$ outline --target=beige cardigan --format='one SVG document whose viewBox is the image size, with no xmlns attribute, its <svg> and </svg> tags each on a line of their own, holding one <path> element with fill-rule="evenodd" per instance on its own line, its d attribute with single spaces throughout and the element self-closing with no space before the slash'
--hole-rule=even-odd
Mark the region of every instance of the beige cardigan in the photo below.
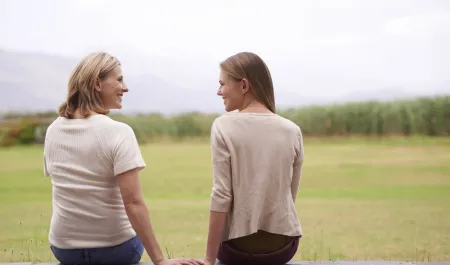
<svg viewBox="0 0 450 265">
<path fill-rule="evenodd" d="M 304 157 L 302 133 L 299 127 L 294 123 L 276 114 L 268 113 L 251 113 L 229 112 L 219 117 L 214 121 L 211 131 L 211 144 L 213 175 L 213 183 L 210 206 L 210 210 L 220 212 L 229 212 L 223 240 L 232 239 L 252 234 L 260 230 L 290 236 L 302 236 L 301 226 L 296 213 L 295 204 Z"/>
</svg>

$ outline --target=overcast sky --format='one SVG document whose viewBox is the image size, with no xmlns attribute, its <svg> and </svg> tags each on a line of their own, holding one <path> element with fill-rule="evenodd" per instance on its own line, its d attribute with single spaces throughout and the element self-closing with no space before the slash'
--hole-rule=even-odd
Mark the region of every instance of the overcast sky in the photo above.
<svg viewBox="0 0 450 265">
<path fill-rule="evenodd" d="M 257 52 L 268 64 L 272 72 L 276 89 L 295 91 L 308 96 L 316 96 L 323 92 L 328 98 L 360 91 L 375 91 L 395 87 L 405 91 L 422 92 L 446 86 L 450 92 L 450 0 L 328 0 L 291 1 L 283 0 L 230 0 L 226 1 L 200 0 L 157 1 L 143 0 L 118 1 L 112 0 L 0 0 L 0 48 L 4 49 L 37 51 L 78 57 L 88 52 L 101 49 L 113 52 L 127 62 L 124 67 L 139 69 L 141 63 L 149 64 L 154 73 L 175 83 L 190 87 L 205 89 L 209 86 L 217 86 L 217 64 L 228 56 L 241 51 Z"/>
</svg>

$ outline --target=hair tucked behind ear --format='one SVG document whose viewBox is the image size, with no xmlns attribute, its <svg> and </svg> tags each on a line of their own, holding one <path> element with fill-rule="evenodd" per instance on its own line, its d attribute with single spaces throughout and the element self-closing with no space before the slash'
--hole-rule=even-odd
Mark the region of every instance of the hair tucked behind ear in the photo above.
<svg viewBox="0 0 450 265">
<path fill-rule="evenodd" d="M 271 111 L 275 113 L 276 109 L 275 104 L 275 99 L 272 79 L 271 74 L 265 62 L 256 54 L 249 52 L 241 52 L 229 57 L 220 64 L 221 69 L 229 74 L 230 77 L 239 80 L 246 78 L 250 85 L 250 89 L 255 97 Z"/>
<path fill-rule="evenodd" d="M 105 52 L 101 52 L 97 53 L 92 53 L 83 58 L 76 66 L 71 75 L 68 84 L 68 94 L 66 100 L 59 108 L 59 115 L 70 119 L 73 118 L 75 111 L 79 109 L 83 117 L 87 117 L 93 112 L 101 114 L 108 114 L 110 111 L 104 108 L 99 95 L 95 89 L 96 83 L 99 80 L 104 80 L 107 76 L 115 67 L 120 66 L 120 62 L 113 56 Z"/>
</svg>

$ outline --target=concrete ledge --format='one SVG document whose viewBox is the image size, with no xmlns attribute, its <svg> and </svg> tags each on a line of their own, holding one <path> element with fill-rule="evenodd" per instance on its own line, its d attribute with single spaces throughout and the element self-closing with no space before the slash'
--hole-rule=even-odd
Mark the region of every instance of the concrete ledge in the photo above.
<svg viewBox="0 0 450 265">
<path fill-rule="evenodd" d="M 450 261 L 448 262 L 414 262 L 392 261 L 292 261 L 285 265 L 450 265 Z M 58 263 L 28 263 L 1 263 L 0 264 L 11 265 L 61 265 Z M 153 265 L 153 263 L 147 262 L 142 262 L 138 265 Z M 224 265 L 218 262 L 217 261 L 216 265 Z M 241 264 L 244 265 L 246 264 Z"/>
</svg>

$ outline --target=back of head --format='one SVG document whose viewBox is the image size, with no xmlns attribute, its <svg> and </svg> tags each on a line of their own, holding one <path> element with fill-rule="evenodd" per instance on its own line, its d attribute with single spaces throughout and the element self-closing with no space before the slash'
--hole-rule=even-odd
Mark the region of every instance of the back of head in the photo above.
<svg viewBox="0 0 450 265">
<path fill-rule="evenodd" d="M 110 111 L 104 107 L 99 94 L 95 89 L 96 83 L 100 80 L 106 79 L 107 75 L 116 67 L 121 65 L 117 58 L 105 52 L 98 52 L 96 53 L 92 53 L 81 59 L 72 72 L 68 84 L 68 94 L 66 100 L 59 108 L 59 115 L 70 119 L 74 117 L 75 110 L 79 109 L 82 116 L 86 117 L 93 113 L 106 114 Z"/>
<path fill-rule="evenodd" d="M 273 84 L 271 74 L 266 64 L 259 56 L 254 53 L 248 52 L 241 52 L 229 57 L 220 64 L 221 69 L 229 74 L 229 76 L 237 80 L 247 79 L 250 85 L 250 89 L 255 98 L 267 107 L 271 111 L 275 113 L 276 110 Z"/>
</svg>

